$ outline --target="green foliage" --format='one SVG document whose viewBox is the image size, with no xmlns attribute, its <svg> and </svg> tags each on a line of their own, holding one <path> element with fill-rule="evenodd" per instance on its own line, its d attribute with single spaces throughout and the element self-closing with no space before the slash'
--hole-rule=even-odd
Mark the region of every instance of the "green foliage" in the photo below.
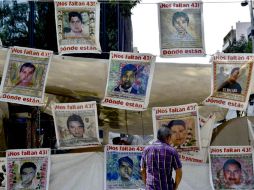
<svg viewBox="0 0 254 190">
<path fill-rule="evenodd" d="M 252 51 L 252 42 L 251 40 L 247 41 L 243 35 L 238 41 L 235 40 L 231 43 L 230 44 L 223 52 L 226 53 L 251 53 Z"/>
<path fill-rule="evenodd" d="M 2 7 L 0 7 L 0 38 L 3 39 L 3 45 L 11 46 L 15 45 L 19 45 L 28 44 L 28 16 L 29 12 L 28 5 L 26 4 L 19 4 L 18 5 L 17 0 L 13 0 L 12 2 L 8 1 L 3 1 Z"/>
<path fill-rule="evenodd" d="M 112 8 L 116 8 L 117 4 L 118 6 L 119 4 L 120 12 L 122 15 L 123 16 L 130 16 L 131 14 L 131 9 L 139 3 L 140 3 L 141 0 L 125 0 L 121 1 L 117 0 L 109 0 L 110 4 Z"/>
</svg>

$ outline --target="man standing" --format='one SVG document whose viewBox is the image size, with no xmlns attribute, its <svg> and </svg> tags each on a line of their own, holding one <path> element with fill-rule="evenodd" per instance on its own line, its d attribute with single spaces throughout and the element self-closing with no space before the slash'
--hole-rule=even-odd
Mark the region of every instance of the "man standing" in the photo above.
<svg viewBox="0 0 254 190">
<path fill-rule="evenodd" d="M 133 85 L 136 79 L 137 69 L 135 65 L 131 64 L 128 64 L 124 66 L 121 71 L 120 85 L 115 88 L 114 87 L 114 91 L 116 91 L 128 93 L 137 94 L 137 89 L 134 88 Z"/>
<path fill-rule="evenodd" d="M 141 172 L 143 180 L 146 185 L 146 190 L 175 190 L 177 189 L 182 177 L 182 165 L 177 152 L 174 148 L 169 145 L 170 141 L 171 133 L 170 129 L 166 127 L 159 127 L 157 134 L 157 138 L 158 140 L 151 145 L 145 148 L 142 154 L 141 163 Z M 173 168 L 176 173 L 175 179 L 175 183 L 172 177 L 172 172 Z"/>
</svg>

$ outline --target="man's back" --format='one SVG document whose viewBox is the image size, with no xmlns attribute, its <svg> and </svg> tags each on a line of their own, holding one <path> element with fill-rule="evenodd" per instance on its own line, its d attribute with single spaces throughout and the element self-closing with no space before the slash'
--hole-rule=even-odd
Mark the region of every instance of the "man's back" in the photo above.
<svg viewBox="0 0 254 190">
<path fill-rule="evenodd" d="M 156 141 L 153 145 L 146 147 L 142 155 L 142 163 L 141 161 L 142 168 L 146 168 L 146 190 L 172 190 L 173 188 L 173 184 L 174 182 L 172 178 L 172 173 L 173 169 L 178 169 L 182 167 L 178 154 L 174 148 L 173 148 L 169 145 L 160 141 Z"/>
</svg>

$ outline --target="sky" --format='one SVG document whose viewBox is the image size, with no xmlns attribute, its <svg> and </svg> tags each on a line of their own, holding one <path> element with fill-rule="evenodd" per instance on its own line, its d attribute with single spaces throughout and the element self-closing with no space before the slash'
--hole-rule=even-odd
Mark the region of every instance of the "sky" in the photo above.
<svg viewBox="0 0 254 190">
<path fill-rule="evenodd" d="M 157 0 L 143 0 L 132 10 L 133 36 L 133 43 L 134 47 L 137 47 L 140 53 L 150 53 L 156 56 L 156 62 L 191 63 L 209 63 L 211 55 L 218 51 L 222 52 L 223 39 L 227 33 L 231 30 L 232 26 L 235 30 L 236 22 L 250 22 L 250 16 L 249 5 L 242 7 L 240 0 L 203 0 L 203 8 L 204 30 L 205 48 L 207 56 L 199 58 L 195 57 L 195 58 L 190 57 L 184 58 L 159 58 L 159 42 L 158 19 L 157 2 L 164 2 Z"/>
</svg>

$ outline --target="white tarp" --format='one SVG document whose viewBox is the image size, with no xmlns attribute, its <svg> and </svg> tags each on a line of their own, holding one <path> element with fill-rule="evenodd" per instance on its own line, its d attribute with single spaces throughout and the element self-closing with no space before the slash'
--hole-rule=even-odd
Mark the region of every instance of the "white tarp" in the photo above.
<svg viewBox="0 0 254 190">
<path fill-rule="evenodd" d="M 103 189 L 104 171 L 104 152 L 90 152 L 88 153 L 79 153 L 71 154 L 51 155 L 51 164 L 50 180 L 49 189 L 52 190 L 60 189 L 63 190 L 101 190 Z M 183 163 L 183 178 L 179 186 L 179 190 L 210 190 L 211 188 L 209 182 L 209 169 L 208 164 L 189 164 Z M 193 171 L 195 171 L 195 175 L 193 175 Z M 198 182 L 196 181 L 198 176 Z"/>
</svg>

